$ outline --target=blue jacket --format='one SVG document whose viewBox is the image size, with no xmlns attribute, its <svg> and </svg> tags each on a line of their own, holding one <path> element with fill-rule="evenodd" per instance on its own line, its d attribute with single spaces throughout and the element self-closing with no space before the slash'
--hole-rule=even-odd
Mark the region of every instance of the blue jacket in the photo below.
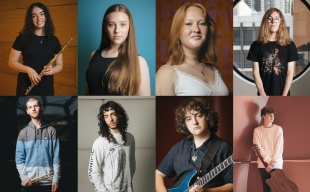
<svg viewBox="0 0 310 192">
<path fill-rule="evenodd" d="M 58 183 L 60 176 L 60 170 L 59 147 L 59 141 L 56 134 L 56 129 L 51 126 L 45 121 L 41 121 L 41 128 L 37 129 L 32 121 L 30 121 L 27 127 L 23 128 L 20 132 L 17 140 L 16 151 L 16 157 L 15 155 L 16 164 L 21 180 L 23 181 L 28 178 L 34 179 L 36 178 L 52 172 L 54 176 L 37 182 L 36 185 L 50 185 L 54 182 Z"/>
</svg>

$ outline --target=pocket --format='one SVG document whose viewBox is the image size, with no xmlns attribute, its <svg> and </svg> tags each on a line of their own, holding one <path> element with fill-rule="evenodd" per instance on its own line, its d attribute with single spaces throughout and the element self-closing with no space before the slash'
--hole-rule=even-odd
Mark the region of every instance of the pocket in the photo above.
<svg viewBox="0 0 310 192">
<path fill-rule="evenodd" d="M 125 173 L 126 155 L 123 148 L 119 145 L 120 146 L 114 146 L 109 148 L 109 159 L 112 166 L 112 178 L 111 185 L 113 190 L 124 190 L 124 189 L 126 186 L 126 180 Z"/>
</svg>

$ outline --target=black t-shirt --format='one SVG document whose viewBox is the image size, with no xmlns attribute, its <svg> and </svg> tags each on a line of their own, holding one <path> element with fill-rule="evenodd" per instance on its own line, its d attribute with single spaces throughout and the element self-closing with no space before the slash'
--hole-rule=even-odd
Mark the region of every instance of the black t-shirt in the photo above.
<svg viewBox="0 0 310 192">
<path fill-rule="evenodd" d="M 201 165 L 201 161 L 208 150 L 211 146 L 212 143 L 217 136 L 212 134 L 209 139 L 204 142 L 199 148 L 199 152 L 196 148 L 194 151 L 197 157 L 197 159 L 194 163 L 191 158 L 193 155 L 193 141 L 189 141 L 185 139 L 179 142 L 173 146 L 160 164 L 157 169 L 166 175 L 171 178 L 177 175 L 176 179 L 171 183 L 171 188 L 175 188 L 180 186 L 183 181 L 190 172 L 194 170 L 198 171 Z M 232 146 L 226 141 L 224 141 L 219 148 L 213 160 L 208 168 L 204 170 L 202 175 L 205 175 L 226 159 L 233 154 Z M 213 188 L 217 187 L 222 186 L 228 183 L 233 183 L 233 167 L 234 166 L 230 165 L 211 180 L 204 186 L 207 188 Z"/>
<path fill-rule="evenodd" d="M 275 41 L 270 41 L 265 44 L 261 44 L 255 40 L 251 46 L 248 54 L 247 59 L 251 61 L 258 62 L 259 64 L 259 71 L 260 75 L 266 95 L 276 95 L 281 96 L 283 93 L 286 78 L 287 74 L 288 63 L 290 62 L 299 60 L 299 59 L 296 47 L 293 41 L 289 44 L 285 46 L 281 46 Z M 287 94 L 290 95 L 290 90 Z"/>
<path fill-rule="evenodd" d="M 90 95 L 122 95 L 115 92 L 110 93 L 108 90 L 108 81 L 111 73 L 112 67 L 104 78 L 103 80 L 103 77 L 107 70 L 109 65 L 117 58 L 103 58 L 101 54 L 102 50 L 98 50 L 97 49 L 91 60 L 89 64 L 89 66 L 86 72 L 86 78 Z"/>
<path fill-rule="evenodd" d="M 16 39 L 12 47 L 14 49 L 21 52 L 23 59 L 23 65 L 29 66 L 33 69 L 39 74 L 43 70 L 44 66 L 48 64 L 51 59 L 55 57 L 53 56 L 58 53 L 61 49 L 61 45 L 57 37 L 55 36 L 51 39 L 48 40 L 45 36 L 38 36 L 34 34 L 33 36 L 33 40 L 29 42 L 23 42 L 20 34 Z M 53 86 L 53 75 L 42 76 L 41 80 L 37 86 Z M 31 86 L 31 82 L 29 78 L 27 73 L 21 73 L 21 71 L 18 75 L 18 83 L 26 84 Z M 42 39 L 42 44 L 41 42 Z"/>
</svg>

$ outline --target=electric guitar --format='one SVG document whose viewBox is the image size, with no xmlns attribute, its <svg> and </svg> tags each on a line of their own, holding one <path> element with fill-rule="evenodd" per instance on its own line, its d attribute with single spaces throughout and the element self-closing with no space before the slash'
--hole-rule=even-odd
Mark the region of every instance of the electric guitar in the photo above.
<svg viewBox="0 0 310 192">
<path fill-rule="evenodd" d="M 287 178 L 284 173 L 282 169 L 276 169 L 269 174 L 271 174 L 271 178 L 266 180 L 266 182 L 269 186 L 270 187 L 272 192 L 298 192 L 299 190 L 296 184 Z M 261 161 L 267 169 L 268 164 L 267 163 L 263 161 L 263 158 L 260 153 L 260 149 L 258 145 L 257 144 L 253 144 L 252 149 L 253 152 L 259 157 Z"/>
<path fill-rule="evenodd" d="M 233 155 L 232 155 L 229 157 L 221 163 L 208 173 L 201 178 L 200 180 L 196 181 L 193 185 L 189 186 L 191 179 L 196 175 L 197 171 L 195 171 L 195 170 L 189 173 L 183 181 L 181 185 L 179 187 L 171 189 L 168 189 L 167 192 L 188 192 L 190 188 L 191 188 L 195 185 L 203 186 L 207 183 L 212 179 L 226 168 L 231 164 L 233 163 Z"/>
</svg>

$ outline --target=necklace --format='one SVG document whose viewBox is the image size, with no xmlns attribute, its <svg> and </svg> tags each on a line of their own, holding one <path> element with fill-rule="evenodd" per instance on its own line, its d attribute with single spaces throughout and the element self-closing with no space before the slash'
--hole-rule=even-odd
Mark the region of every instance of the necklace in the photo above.
<svg viewBox="0 0 310 192">
<path fill-rule="evenodd" d="M 194 163 L 197 159 L 197 158 L 196 154 L 198 153 L 199 149 L 198 147 L 198 149 L 196 153 L 195 154 L 194 151 L 194 139 L 193 142 L 193 154 L 192 159 Z"/>
<path fill-rule="evenodd" d="M 39 40 L 42 45 L 42 42 L 44 38 L 44 35 L 41 41 L 38 36 L 36 36 Z"/>
<path fill-rule="evenodd" d="M 203 65 L 202 63 L 202 67 L 201 71 L 193 66 L 193 65 L 184 60 L 184 62 L 185 62 L 190 65 L 195 69 L 198 71 L 200 71 L 203 76 L 205 75 L 203 72 Z"/>
<path fill-rule="evenodd" d="M 271 48 L 270 41 L 268 42 L 270 43 L 268 43 L 270 47 L 272 52 L 271 51 L 272 55 L 275 48 L 276 48 L 277 42 L 276 43 L 273 49 Z"/>
</svg>

